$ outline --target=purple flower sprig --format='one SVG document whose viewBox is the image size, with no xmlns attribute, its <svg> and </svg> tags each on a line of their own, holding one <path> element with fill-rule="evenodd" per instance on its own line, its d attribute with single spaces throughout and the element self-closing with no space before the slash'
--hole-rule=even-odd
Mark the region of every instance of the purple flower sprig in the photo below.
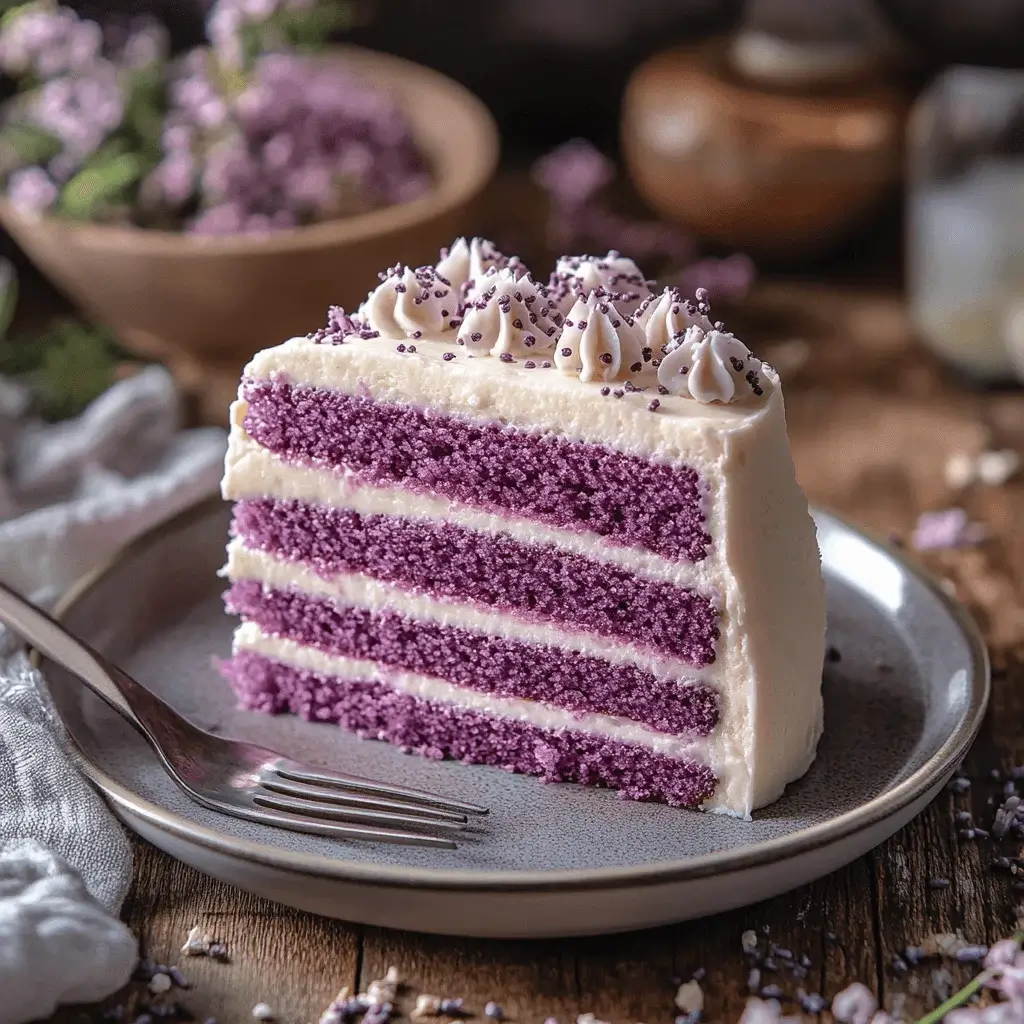
<svg viewBox="0 0 1024 1024">
<path fill-rule="evenodd" d="M 101 27 L 52 0 L 29 0 L 0 19 L 0 70 L 15 78 L 19 91 L 4 109 L 0 137 L 0 175 L 11 203 L 30 216 L 54 213 L 80 220 L 124 222 L 201 234 L 262 234 L 412 200 L 430 189 L 429 172 L 407 119 L 394 101 L 339 64 L 306 58 L 351 20 L 353 4 L 347 0 L 217 0 L 207 6 L 210 43 L 171 61 L 166 30 L 151 21 L 116 19 Z"/>
<path fill-rule="evenodd" d="M 603 189 L 615 178 L 616 166 L 587 140 L 577 138 L 562 144 L 536 161 L 531 170 L 531 177 L 549 196 L 547 231 L 551 246 L 561 251 L 573 250 L 582 251 L 613 249 L 630 253 L 638 261 L 666 264 L 676 272 L 680 286 L 691 293 L 697 285 L 706 287 L 713 297 L 723 300 L 738 300 L 747 294 L 756 277 L 756 269 L 748 256 L 738 253 L 721 260 L 709 259 L 696 260 L 697 247 L 694 239 L 674 226 L 660 220 L 642 220 L 621 215 L 610 209 L 603 197 Z"/>
<path fill-rule="evenodd" d="M 1024 1019 L 1024 954 L 1020 951 L 1024 940 L 1024 931 L 1019 931 L 1012 938 L 1001 941 L 992 946 L 985 960 L 985 969 L 960 990 L 919 1020 L 917 1024 L 1011 1024 Z M 965 1005 L 986 987 L 1004 997 L 1004 1001 L 985 1008 L 969 1007 Z"/>
</svg>

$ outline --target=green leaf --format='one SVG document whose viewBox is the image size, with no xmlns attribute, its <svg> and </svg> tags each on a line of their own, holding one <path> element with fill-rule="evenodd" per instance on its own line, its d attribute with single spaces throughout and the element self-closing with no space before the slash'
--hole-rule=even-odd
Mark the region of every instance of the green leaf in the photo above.
<svg viewBox="0 0 1024 1024">
<path fill-rule="evenodd" d="M 137 155 L 130 153 L 122 153 L 104 161 L 92 160 L 67 183 L 60 197 L 60 209 L 68 217 L 82 221 L 94 220 L 109 205 L 125 199 L 127 191 L 140 180 L 142 173 L 141 163 Z"/>
<path fill-rule="evenodd" d="M 158 160 L 161 152 L 164 121 L 168 105 L 168 99 L 165 78 L 165 66 L 161 63 L 155 63 L 132 73 L 126 84 L 127 96 L 123 130 L 133 138 L 135 149 L 146 154 L 148 159 Z"/>
<path fill-rule="evenodd" d="M 18 299 L 18 280 L 15 268 L 9 260 L 0 257 L 0 338 L 6 339 L 12 321 L 17 307 Z"/>
<path fill-rule="evenodd" d="M 280 30 L 286 42 L 296 48 L 309 52 L 319 52 L 325 48 L 335 33 L 350 28 L 355 20 L 355 8 L 351 3 L 326 2 L 304 10 L 283 11 L 278 15 Z"/>
<path fill-rule="evenodd" d="M 63 145 L 59 138 L 44 129 L 26 122 L 13 122 L 4 126 L 0 133 L 0 146 L 9 147 L 15 155 L 18 162 L 23 166 L 37 166 L 44 165 L 63 150 Z"/>
<path fill-rule="evenodd" d="M 35 340 L 40 356 L 37 366 L 20 375 L 32 392 L 35 408 L 39 415 L 48 420 L 61 420 L 77 415 L 114 382 L 117 366 L 120 361 L 120 352 L 110 332 L 104 328 L 90 327 L 73 320 L 56 320 Z"/>
<path fill-rule="evenodd" d="M 27 3 L 22 0 L 0 0 L 0 9 L 3 13 L 0 17 L 0 32 L 5 30 L 21 15 L 35 9 L 52 9 L 53 5 L 49 3 L 41 3 L 36 0 Z"/>
</svg>

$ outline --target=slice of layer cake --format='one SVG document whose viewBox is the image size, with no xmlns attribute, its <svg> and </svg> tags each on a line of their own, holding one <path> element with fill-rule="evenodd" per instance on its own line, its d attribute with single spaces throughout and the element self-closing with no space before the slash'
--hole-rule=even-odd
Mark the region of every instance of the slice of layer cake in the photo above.
<svg viewBox="0 0 1024 1024">
<path fill-rule="evenodd" d="M 237 503 L 227 565 L 229 611 L 242 617 L 226 672 L 245 707 L 328 722 L 433 758 L 449 757 L 556 780 L 610 786 L 625 796 L 744 815 L 773 800 L 811 765 L 821 730 L 825 605 L 814 527 L 791 463 L 779 377 L 709 318 L 705 293 L 691 304 L 672 290 L 654 296 L 634 264 L 620 256 L 565 258 L 543 287 L 486 241 L 458 241 L 435 268 L 392 268 L 353 318 L 333 309 L 328 328 L 259 353 L 246 369 L 232 421 L 223 494 Z"/>
</svg>

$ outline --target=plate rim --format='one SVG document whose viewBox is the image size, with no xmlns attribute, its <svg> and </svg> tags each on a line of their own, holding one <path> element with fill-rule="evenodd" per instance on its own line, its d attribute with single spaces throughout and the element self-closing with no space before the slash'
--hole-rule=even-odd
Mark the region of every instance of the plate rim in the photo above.
<svg viewBox="0 0 1024 1024">
<path fill-rule="evenodd" d="M 958 765 L 979 733 L 991 695 L 991 672 L 988 651 L 977 625 L 964 606 L 944 590 L 934 575 L 908 559 L 900 549 L 849 521 L 845 516 L 819 506 L 811 506 L 812 517 L 832 521 L 889 558 L 922 584 L 939 602 L 967 643 L 974 669 L 970 677 L 970 703 L 957 727 L 922 766 L 892 789 L 830 821 L 738 850 L 723 850 L 681 860 L 647 865 L 541 871 L 493 871 L 380 865 L 285 850 L 269 844 L 229 836 L 158 806 L 119 782 L 90 760 L 65 724 L 75 761 L 88 780 L 114 805 L 185 842 L 225 856 L 298 875 L 396 889 L 414 889 L 465 893 L 484 892 L 542 893 L 549 891 L 602 891 L 686 882 L 772 865 L 819 850 L 869 828 L 894 815 L 934 787 Z M 55 604 L 53 615 L 59 622 L 122 561 L 141 552 L 165 534 L 222 510 L 224 501 L 214 495 L 165 520 L 122 547 L 74 583 Z M 33 650 L 33 662 L 38 666 L 44 660 Z"/>
</svg>

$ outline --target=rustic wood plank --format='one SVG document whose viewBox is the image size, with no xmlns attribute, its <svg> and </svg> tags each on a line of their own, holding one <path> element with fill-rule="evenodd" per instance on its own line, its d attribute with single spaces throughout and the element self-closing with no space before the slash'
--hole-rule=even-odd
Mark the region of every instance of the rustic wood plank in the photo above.
<svg viewBox="0 0 1024 1024">
<path fill-rule="evenodd" d="M 364 989 L 372 979 L 381 977 L 390 965 L 397 966 L 406 985 L 398 1003 L 406 1015 L 413 1007 L 416 993 L 428 993 L 444 998 L 464 998 L 466 1008 L 479 1016 L 489 1000 L 499 1001 L 509 1019 L 519 1022 L 540 1022 L 552 1015 L 563 1022 L 574 1021 L 579 1009 L 572 942 L 505 942 L 424 936 L 367 927 L 364 938 L 360 985 Z"/>
</svg>

